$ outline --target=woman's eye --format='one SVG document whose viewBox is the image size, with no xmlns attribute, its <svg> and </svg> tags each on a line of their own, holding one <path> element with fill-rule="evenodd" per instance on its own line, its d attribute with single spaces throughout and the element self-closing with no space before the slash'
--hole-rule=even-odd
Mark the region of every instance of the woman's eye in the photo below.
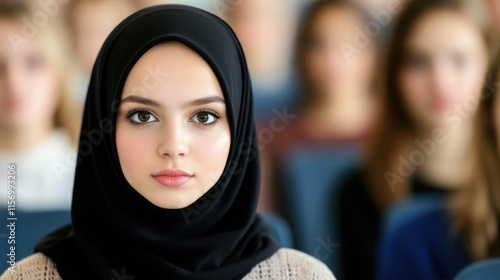
<svg viewBox="0 0 500 280">
<path fill-rule="evenodd" d="M 426 69 L 424 68 L 428 66 L 428 60 L 424 57 L 420 55 L 414 55 L 407 58 L 406 59 L 406 66 L 410 68 L 411 69 L 417 70 L 421 70 Z"/>
<path fill-rule="evenodd" d="M 152 114 L 146 111 L 140 111 L 134 113 L 130 116 L 130 120 L 135 123 L 146 123 L 153 122 L 157 120 Z"/>
<path fill-rule="evenodd" d="M 466 66 L 467 64 L 467 59 L 466 61 L 465 57 L 462 56 L 458 56 L 454 58 L 454 64 L 456 68 L 462 68 Z"/>
<path fill-rule="evenodd" d="M 203 111 L 203 112 L 196 113 L 192 118 L 193 121 L 197 123 L 207 125 L 212 124 L 217 120 L 217 116 L 213 113 Z"/>
<path fill-rule="evenodd" d="M 416 58 L 417 59 L 412 59 L 410 62 L 410 66 L 414 69 L 423 69 L 426 65 L 426 61 L 424 59 Z"/>
<path fill-rule="evenodd" d="M 313 38 L 308 42 L 306 48 L 307 46 L 308 51 L 315 52 L 319 52 L 324 50 L 326 44 L 322 40 L 315 38 Z"/>
<path fill-rule="evenodd" d="M 28 70 L 35 70 L 39 68 L 42 64 L 42 62 L 40 58 L 35 56 L 31 56 L 27 58 L 25 62 L 25 65 Z"/>
</svg>

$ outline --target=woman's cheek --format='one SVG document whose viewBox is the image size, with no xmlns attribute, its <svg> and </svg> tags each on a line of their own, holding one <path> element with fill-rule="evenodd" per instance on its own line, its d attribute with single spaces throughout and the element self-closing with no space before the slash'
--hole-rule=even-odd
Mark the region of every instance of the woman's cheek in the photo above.
<svg viewBox="0 0 500 280">
<path fill-rule="evenodd" d="M 126 168 L 128 167 L 130 168 L 140 166 L 144 166 L 152 156 L 150 151 L 152 147 L 151 143 L 147 142 L 148 137 L 140 136 L 142 135 L 136 133 L 132 133 L 127 129 L 122 130 L 118 129 L 117 132 L 117 147 L 119 152 L 120 162 L 122 166 Z"/>
<path fill-rule="evenodd" d="M 481 94 L 482 87 L 486 82 L 482 77 L 485 75 L 480 71 L 472 71 L 459 79 L 459 84 L 456 90 L 462 93 L 457 95 L 457 99 L 455 103 L 460 105 L 465 106 L 467 102 L 476 103 L 478 102 Z"/>
<path fill-rule="evenodd" d="M 427 86 L 426 81 L 422 76 L 417 73 L 410 71 L 406 71 L 400 78 L 400 93 L 402 97 L 405 107 L 411 111 L 420 112 L 425 112 L 427 108 L 427 104 L 428 102 L 426 94 L 427 91 L 426 86 Z"/>
<path fill-rule="evenodd" d="M 230 145 L 230 135 L 229 131 L 225 131 L 217 130 L 207 135 L 201 136 L 197 141 L 191 141 L 191 151 L 195 153 L 195 160 L 199 163 L 203 163 L 202 166 L 209 167 L 215 172 L 222 171 L 224 169 L 228 156 Z"/>
</svg>

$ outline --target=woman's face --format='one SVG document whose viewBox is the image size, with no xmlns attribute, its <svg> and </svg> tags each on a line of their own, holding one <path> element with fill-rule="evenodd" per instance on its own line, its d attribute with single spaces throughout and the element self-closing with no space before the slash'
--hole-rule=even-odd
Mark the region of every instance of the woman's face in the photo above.
<svg viewBox="0 0 500 280">
<path fill-rule="evenodd" d="M 34 125 L 44 125 L 40 123 L 53 121 L 55 111 L 57 107 L 58 98 L 57 87 L 57 77 L 55 69 L 51 68 L 47 57 L 35 38 L 22 40 L 22 25 L 13 20 L 4 18 L 0 20 L 0 37 L 5 39 L 0 42 L 0 127 L 6 128 L 10 130 L 18 130 L 27 129 Z M 27 42 L 26 44 L 22 43 L 14 44 L 11 42 Z M 20 37 L 13 37 L 15 35 Z"/>
<path fill-rule="evenodd" d="M 79 61 L 83 68 L 85 74 L 90 76 L 91 70 L 102 45 L 115 26 L 117 26 L 122 20 L 133 12 L 133 9 L 128 1 L 79 1 L 71 15 L 72 30 L 73 40 L 77 55 L 79 56 Z"/>
<path fill-rule="evenodd" d="M 433 11 L 422 17 L 412 30 L 405 43 L 404 57 L 399 74 L 399 87 L 404 105 L 413 121 L 422 129 L 433 129 L 437 127 L 454 127 L 466 119 L 470 119 L 471 113 L 475 112 L 480 95 L 481 86 L 484 82 L 484 77 L 487 66 L 487 48 L 479 30 L 461 14 L 448 11 Z"/>
<path fill-rule="evenodd" d="M 248 65 L 252 73 L 261 72 L 268 73 L 269 69 L 276 69 L 277 60 L 282 59 L 287 54 L 289 41 L 292 34 L 291 29 L 292 21 L 288 5 L 288 1 L 278 0 L 253 0 L 251 1 L 238 1 L 238 3 L 228 3 L 227 12 L 229 14 L 228 21 L 236 33 L 244 49 Z"/>
<path fill-rule="evenodd" d="M 317 13 L 310 26 L 309 42 L 306 43 L 303 57 L 306 79 L 313 90 L 319 94 L 352 94 L 353 87 L 367 87 L 371 81 L 372 77 L 372 71 L 375 58 L 374 41 L 359 50 L 356 54 L 346 50 L 346 46 L 357 46 L 353 31 L 357 28 L 364 30 L 364 22 L 363 18 L 350 8 L 332 6 L 323 9 Z"/>
<path fill-rule="evenodd" d="M 493 32 L 494 31 L 500 27 L 500 1 L 496 0 L 486 0 L 488 7 L 491 14 L 492 23 L 493 27 L 492 25 Z"/>
<path fill-rule="evenodd" d="M 224 97 L 219 83 L 210 66 L 194 51 L 179 43 L 169 43 L 155 46 L 143 55 L 132 69 L 125 83 L 117 119 L 116 142 L 121 167 L 125 177 L 132 187 L 150 202 L 159 207 L 169 209 L 179 209 L 190 205 L 210 189 L 220 177 L 225 167 L 229 152 L 231 138 Z"/>
</svg>

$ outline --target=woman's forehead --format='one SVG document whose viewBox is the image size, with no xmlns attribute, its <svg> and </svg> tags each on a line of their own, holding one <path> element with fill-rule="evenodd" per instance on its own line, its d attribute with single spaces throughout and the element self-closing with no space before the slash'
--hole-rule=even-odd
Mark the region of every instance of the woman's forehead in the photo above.
<svg viewBox="0 0 500 280">
<path fill-rule="evenodd" d="M 217 96 L 224 99 L 221 87 L 215 74 L 209 64 L 199 55 L 194 51 L 183 44 L 175 42 L 171 42 L 157 45 L 150 49 L 139 59 L 130 72 L 126 81 L 122 95 L 122 99 L 132 95 L 142 97 L 155 97 L 160 102 L 174 101 L 174 98 L 180 104 L 192 100 L 203 98 L 210 96 Z"/>
</svg>

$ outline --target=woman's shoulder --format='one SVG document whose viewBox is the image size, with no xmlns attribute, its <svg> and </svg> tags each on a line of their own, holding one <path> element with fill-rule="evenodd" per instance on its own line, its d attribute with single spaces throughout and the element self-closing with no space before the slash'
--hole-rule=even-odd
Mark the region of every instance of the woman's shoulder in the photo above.
<svg viewBox="0 0 500 280">
<path fill-rule="evenodd" d="M 452 227 L 450 212 L 445 200 L 439 199 L 438 195 L 420 198 L 412 198 L 394 205 L 386 212 L 385 225 L 385 235 L 392 236 L 398 236 L 404 241 L 409 236 L 413 236 L 419 238 L 423 237 L 428 238 L 432 235 L 436 235 L 436 233 L 442 233 L 443 238 L 447 237 Z"/>
<path fill-rule="evenodd" d="M 380 240 L 377 265 L 379 279 L 452 279 L 457 272 L 469 263 L 471 259 L 463 236 L 456 233 L 450 211 L 446 204 L 428 204 L 421 200 L 417 204 L 408 206 L 411 208 L 394 208 L 389 210 Z"/>
<path fill-rule="evenodd" d="M 247 274 L 243 280 L 250 280 L 257 279 L 261 280 L 272 279 L 282 279 L 329 280 L 335 279 L 334 275 L 325 264 L 314 258 L 302 252 L 296 250 L 285 248 L 281 248 L 274 254 L 254 267 L 249 274 Z"/>
<path fill-rule="evenodd" d="M 41 253 L 36 253 L 32 255 L 23 259 L 8 269 L 0 276 L 0 280 L 15 280 L 26 279 L 49 280 L 60 280 L 62 279 L 58 273 L 56 267 L 55 263 L 49 258 Z"/>
</svg>

